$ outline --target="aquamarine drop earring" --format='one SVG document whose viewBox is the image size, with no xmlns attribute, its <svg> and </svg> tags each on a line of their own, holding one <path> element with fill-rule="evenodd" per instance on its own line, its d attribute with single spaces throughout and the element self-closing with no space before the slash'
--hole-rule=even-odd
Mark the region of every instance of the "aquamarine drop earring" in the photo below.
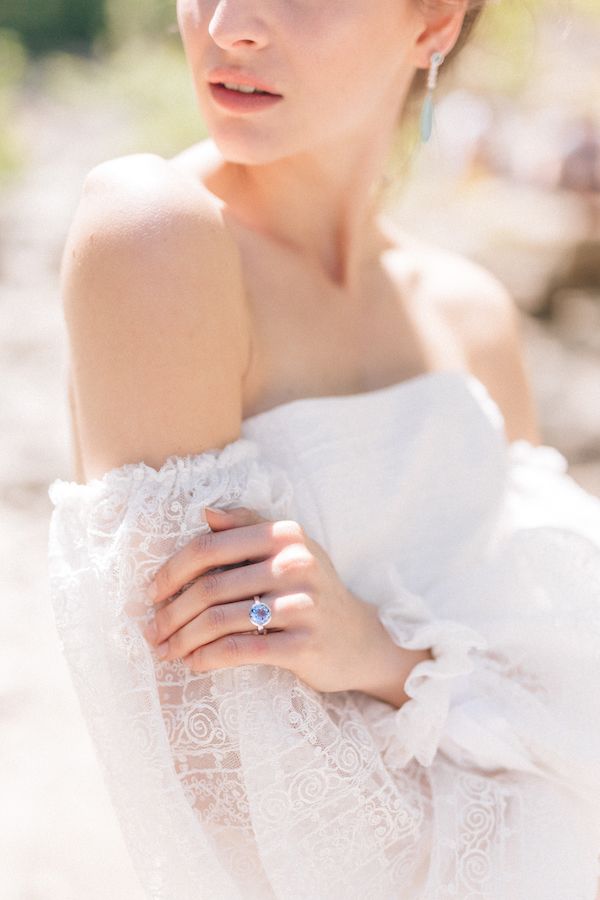
<svg viewBox="0 0 600 900">
<path fill-rule="evenodd" d="M 427 94 L 422 109 L 420 123 L 421 140 L 426 143 L 431 135 L 433 116 L 433 91 L 436 85 L 438 69 L 444 59 L 444 55 L 436 51 L 431 54 L 427 80 Z"/>
</svg>

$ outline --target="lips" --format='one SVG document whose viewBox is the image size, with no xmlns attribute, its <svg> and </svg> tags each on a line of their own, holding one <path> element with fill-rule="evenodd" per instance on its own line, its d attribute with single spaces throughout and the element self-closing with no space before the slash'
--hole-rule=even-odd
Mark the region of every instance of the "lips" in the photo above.
<svg viewBox="0 0 600 900">
<path fill-rule="evenodd" d="M 276 89 L 274 85 L 267 84 L 252 74 L 241 70 L 224 68 L 215 68 L 209 74 L 208 79 L 211 84 L 222 84 L 226 83 L 253 87 L 266 93 L 275 96 L 283 96 Z"/>
<path fill-rule="evenodd" d="M 238 114 L 244 114 L 266 110 L 283 101 L 283 96 L 269 93 L 243 92 L 226 88 L 219 83 L 209 83 L 209 89 L 213 100 L 217 106 L 228 112 Z"/>
<path fill-rule="evenodd" d="M 259 90 L 261 94 L 272 96 L 281 96 L 269 91 L 264 91 L 263 89 L 257 88 L 258 92 Z M 224 82 L 210 82 L 216 84 L 227 89 L 227 90 L 231 90 L 235 91 L 235 89 L 227 88 Z M 232 84 L 240 85 L 244 83 L 240 82 L 228 82 L 228 84 Z M 243 93 L 247 95 L 253 95 L 249 93 L 251 92 L 237 91 L 235 92 L 239 93 Z"/>
</svg>

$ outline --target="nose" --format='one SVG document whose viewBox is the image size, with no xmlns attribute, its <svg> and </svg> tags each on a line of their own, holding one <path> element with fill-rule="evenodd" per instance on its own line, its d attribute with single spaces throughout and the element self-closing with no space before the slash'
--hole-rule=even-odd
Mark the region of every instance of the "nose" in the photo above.
<svg viewBox="0 0 600 900">
<path fill-rule="evenodd" d="M 268 41 L 266 21 L 256 11 L 257 3 L 253 0 L 221 0 L 217 3 L 208 27 L 209 33 L 216 44 L 224 49 L 245 45 L 254 45 L 258 48 L 263 47 Z"/>
</svg>

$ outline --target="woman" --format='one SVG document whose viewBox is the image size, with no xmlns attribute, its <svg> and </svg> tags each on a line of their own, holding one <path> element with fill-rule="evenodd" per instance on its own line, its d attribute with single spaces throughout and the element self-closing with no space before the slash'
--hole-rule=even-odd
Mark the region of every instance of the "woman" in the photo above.
<svg viewBox="0 0 600 900">
<path fill-rule="evenodd" d="M 600 739 L 597 732 L 600 599 L 600 502 L 575 485 L 558 450 L 539 444 L 513 303 L 493 276 L 473 263 L 398 233 L 377 209 L 377 181 L 416 76 L 450 54 L 475 16 L 464 4 L 395 0 L 324 2 L 180 2 L 177 18 L 201 109 L 212 137 L 167 161 L 144 153 L 99 164 L 89 175 L 64 251 L 62 284 L 71 355 L 70 379 L 78 482 L 53 482 L 49 556 L 51 593 L 63 646 L 140 881 L 152 898 L 319 898 L 553 900 L 595 898 L 600 844 Z M 235 87 L 245 83 L 276 96 L 249 96 Z"/>
</svg>

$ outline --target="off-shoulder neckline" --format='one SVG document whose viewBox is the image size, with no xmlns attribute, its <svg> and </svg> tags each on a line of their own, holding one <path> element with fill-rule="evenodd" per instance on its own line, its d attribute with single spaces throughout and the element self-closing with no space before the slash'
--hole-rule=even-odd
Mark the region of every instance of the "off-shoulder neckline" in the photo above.
<svg viewBox="0 0 600 900">
<path fill-rule="evenodd" d="M 83 483 L 57 478 L 50 484 L 48 491 L 51 500 L 55 502 L 66 497 L 86 496 L 119 483 L 149 478 L 156 481 L 170 478 L 174 472 L 192 469 L 196 472 L 216 466 L 226 468 L 236 463 L 246 464 L 252 459 L 257 458 L 259 449 L 254 439 L 244 433 L 245 426 L 249 424 L 251 433 L 253 425 L 295 410 L 319 409 L 336 406 L 348 406 L 355 401 L 364 405 L 368 402 L 397 395 L 410 396 L 410 389 L 427 385 L 434 385 L 437 381 L 455 383 L 469 387 L 481 394 L 481 399 L 489 405 L 492 413 L 498 420 L 502 419 L 501 413 L 482 382 L 468 370 L 448 369 L 437 369 L 428 371 L 379 388 L 348 394 L 317 395 L 310 397 L 295 398 L 243 419 L 241 436 L 222 446 L 184 455 L 173 454 L 167 457 L 158 469 L 142 461 L 125 463 Z"/>
<path fill-rule="evenodd" d="M 245 417 L 242 421 L 242 426 L 285 411 L 310 405 L 328 405 L 339 404 L 343 406 L 354 400 L 361 402 L 402 392 L 412 387 L 433 382 L 437 379 L 457 378 L 462 381 L 480 383 L 476 377 L 466 370 L 452 369 L 435 369 L 412 376 L 382 387 L 354 393 L 341 394 L 318 395 L 295 398 L 281 403 L 255 414 Z"/>
</svg>

